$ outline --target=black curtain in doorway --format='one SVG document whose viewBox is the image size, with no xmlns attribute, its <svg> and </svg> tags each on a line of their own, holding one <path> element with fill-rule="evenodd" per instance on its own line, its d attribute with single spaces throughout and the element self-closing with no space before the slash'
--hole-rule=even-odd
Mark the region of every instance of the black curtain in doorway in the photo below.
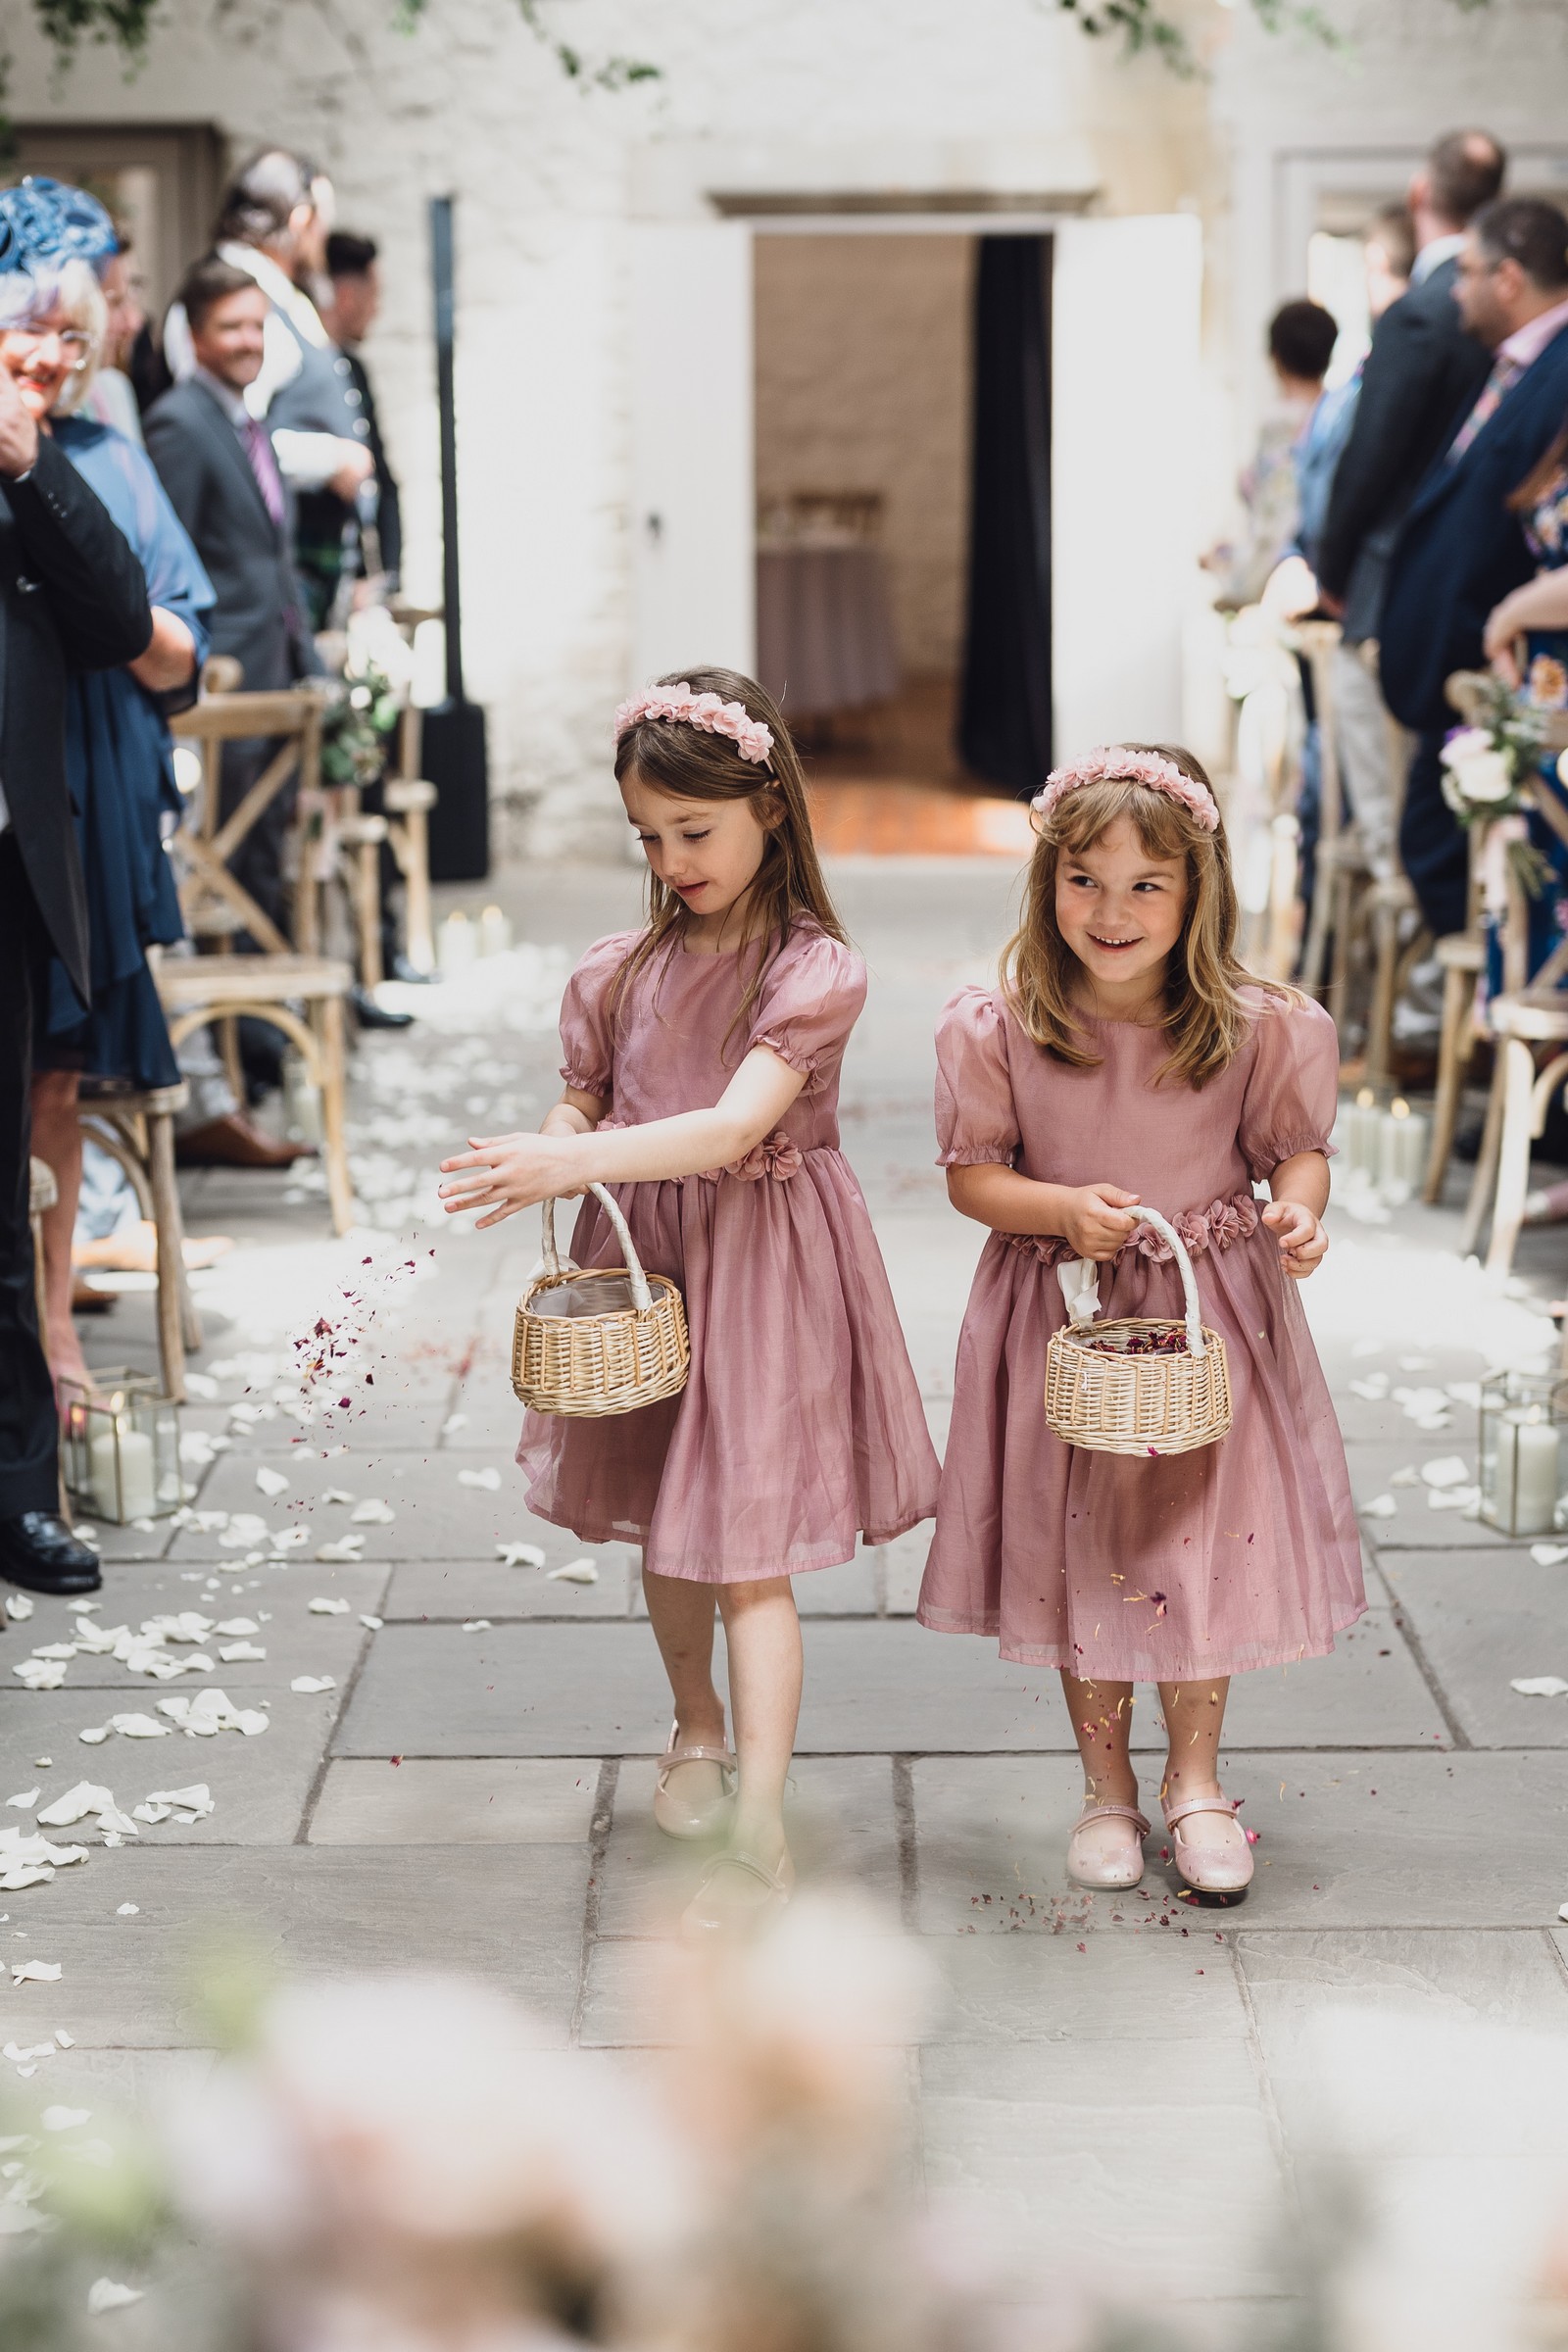
<svg viewBox="0 0 1568 2352">
<path fill-rule="evenodd" d="M 971 505 L 965 645 L 957 744 L 969 769 L 1025 798 L 1038 790 L 1052 763 L 1051 547 L 1051 238 L 1004 234 L 980 239 L 974 308 Z"/>
</svg>

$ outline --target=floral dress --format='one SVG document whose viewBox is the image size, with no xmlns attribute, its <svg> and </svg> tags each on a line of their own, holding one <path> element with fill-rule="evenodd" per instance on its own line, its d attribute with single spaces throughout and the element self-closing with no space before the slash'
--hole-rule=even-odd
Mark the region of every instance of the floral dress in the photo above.
<svg viewBox="0 0 1568 2352">
<path fill-rule="evenodd" d="M 1359 1543 L 1342 1439 L 1296 1285 L 1283 1271 L 1276 1237 L 1262 1225 L 1252 1184 L 1298 1152 L 1327 1151 L 1337 1103 L 1338 1051 L 1333 1021 L 1318 1005 L 1249 991 L 1253 1030 L 1239 1056 L 1200 1090 L 1158 1079 L 1169 1042 L 1159 1028 L 1086 1019 L 1101 1064 L 1074 1069 L 1032 1042 L 999 991 L 968 986 L 948 1004 L 937 1032 L 940 1164 L 1001 1164 L 1063 1186 L 1112 1182 L 1165 1212 L 1193 1255 L 1203 1319 L 1226 1343 L 1235 1418 L 1224 1440 L 1185 1455 L 1144 1459 L 1069 1447 L 1046 1427 L 1043 1402 L 1047 1343 L 1067 1317 L 1056 1266 L 1075 1254 L 1064 1239 L 991 1234 L 982 1252 L 961 1333 L 936 1531 L 917 1612 L 928 1628 L 997 1637 L 1003 1657 L 1109 1680 L 1172 1680 L 1282 1664 L 1323 1653 L 1365 1607 Z M 1147 1226 L 1098 1271 L 1102 1313 L 1109 1317 L 1180 1317 L 1183 1292 L 1169 1246 Z"/>
<path fill-rule="evenodd" d="M 602 1127 L 635 1125 L 716 1104 L 748 1051 L 764 1045 L 807 1080 L 778 1129 L 739 1162 L 689 1178 L 613 1186 L 645 1268 L 673 1278 L 683 1293 L 693 1356 L 687 1385 L 679 1396 L 602 1421 L 527 1413 L 516 1457 L 529 1480 L 528 1508 L 589 1542 L 636 1542 L 654 1573 L 716 1584 L 776 1577 L 849 1560 L 858 1534 L 882 1544 L 934 1513 L 938 1467 L 887 1277 L 861 1192 L 840 1149 L 837 1110 L 841 1059 L 865 997 L 864 963 L 849 947 L 801 922 L 766 967 L 759 995 L 737 1024 L 747 975 L 738 954 L 662 953 L 644 965 L 614 1002 L 615 982 L 639 936 L 628 932 L 596 942 L 571 976 L 562 1009 L 563 1078 L 610 1103 Z M 600 1206 L 590 1196 L 577 1222 L 572 1254 L 583 1267 L 619 1263 L 620 1251 Z"/>
</svg>

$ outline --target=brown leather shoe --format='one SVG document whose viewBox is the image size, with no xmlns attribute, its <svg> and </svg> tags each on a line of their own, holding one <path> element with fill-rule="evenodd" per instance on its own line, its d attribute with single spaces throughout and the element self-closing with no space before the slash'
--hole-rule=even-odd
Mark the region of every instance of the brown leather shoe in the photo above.
<svg viewBox="0 0 1568 2352">
<path fill-rule="evenodd" d="M 315 1156 L 315 1146 L 294 1142 L 275 1143 L 242 1113 L 237 1112 L 208 1122 L 175 1138 L 176 1162 L 189 1167 L 216 1166 L 285 1169 L 301 1156 Z"/>
</svg>

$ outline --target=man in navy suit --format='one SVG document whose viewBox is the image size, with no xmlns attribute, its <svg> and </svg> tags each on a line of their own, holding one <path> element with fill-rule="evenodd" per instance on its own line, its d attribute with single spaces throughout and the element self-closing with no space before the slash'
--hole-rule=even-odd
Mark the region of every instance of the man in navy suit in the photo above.
<svg viewBox="0 0 1568 2352">
<path fill-rule="evenodd" d="M 1568 219 L 1552 204 L 1531 199 L 1502 199 L 1485 208 L 1466 234 L 1453 294 L 1464 324 L 1493 351 L 1493 368 L 1478 397 L 1417 489 L 1394 554 L 1381 624 L 1381 679 L 1389 709 L 1418 739 L 1407 783 L 1400 836 L 1401 858 L 1431 930 L 1440 936 L 1464 928 L 1467 855 L 1461 830 L 1442 796 L 1440 756 L 1446 732 L 1459 722 L 1443 690 L 1451 671 L 1483 666 L 1483 627 L 1492 608 L 1535 569 L 1518 516 L 1506 503 L 1568 419 Z"/>
</svg>

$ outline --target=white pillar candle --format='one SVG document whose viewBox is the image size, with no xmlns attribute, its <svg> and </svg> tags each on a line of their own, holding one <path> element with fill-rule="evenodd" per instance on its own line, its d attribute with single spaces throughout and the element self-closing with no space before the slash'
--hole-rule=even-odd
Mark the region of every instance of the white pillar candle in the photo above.
<svg viewBox="0 0 1568 2352">
<path fill-rule="evenodd" d="M 1412 1112 L 1399 1126 L 1399 1152 L 1403 1177 L 1413 1191 L 1423 1182 L 1430 1141 L 1430 1121 L 1425 1115 Z"/>
<path fill-rule="evenodd" d="M 90 1447 L 90 1490 L 95 1510 L 102 1516 L 120 1523 L 154 1514 L 156 1503 L 153 1443 L 149 1436 L 126 1425 L 118 1432 L 106 1430 L 93 1437 Z M 116 1446 L 119 1449 L 119 1482 L 116 1475 Z"/>
<path fill-rule="evenodd" d="M 513 943 L 513 934 L 510 920 L 499 906 L 492 905 L 482 909 L 478 926 L 478 951 L 481 956 L 489 956 L 509 951 Z"/>
<path fill-rule="evenodd" d="M 1496 1496 L 1499 1523 L 1520 1536 L 1546 1534 L 1553 1531 L 1558 1491 L 1559 1433 L 1548 1420 L 1525 1417 L 1534 1408 L 1526 1408 L 1524 1413 L 1507 1415 L 1497 1426 Z"/>
<path fill-rule="evenodd" d="M 442 921 L 438 938 L 438 966 L 443 973 L 449 973 L 471 964 L 477 956 L 474 928 L 466 912 L 455 910 Z"/>
<path fill-rule="evenodd" d="M 1382 1120 L 1368 1090 L 1363 1090 L 1346 1115 L 1346 1153 L 1348 1173 L 1360 1172 L 1376 1178 L 1378 1171 L 1378 1141 Z"/>
</svg>

